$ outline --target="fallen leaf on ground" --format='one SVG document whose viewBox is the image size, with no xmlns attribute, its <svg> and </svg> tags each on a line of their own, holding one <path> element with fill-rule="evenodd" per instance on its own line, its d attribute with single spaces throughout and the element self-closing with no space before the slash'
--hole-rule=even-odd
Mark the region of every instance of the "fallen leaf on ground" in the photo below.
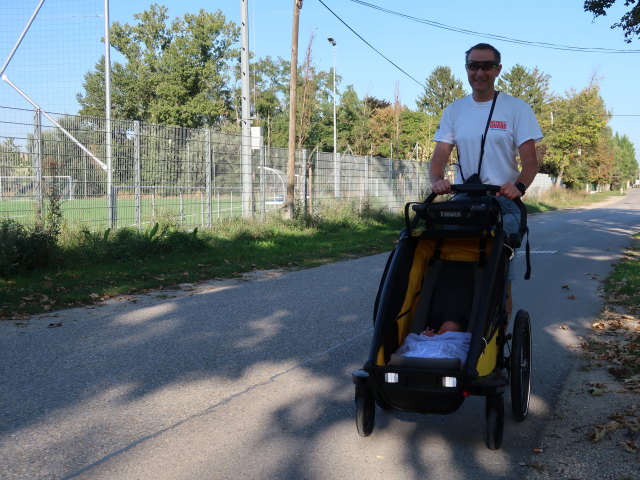
<svg viewBox="0 0 640 480">
<path fill-rule="evenodd" d="M 589 382 L 588 384 L 593 387 L 602 389 L 606 389 L 607 388 L 606 384 L 599 382 Z"/>
<path fill-rule="evenodd" d="M 598 425 L 594 427 L 594 431 L 589 435 L 589 439 L 593 442 L 595 443 L 600 441 L 605 437 L 606 431 L 603 427 Z"/>
<path fill-rule="evenodd" d="M 621 444 L 627 452 L 634 454 L 638 451 L 638 448 L 634 441 L 626 441 L 624 442 L 620 442 L 620 446 Z"/>
<path fill-rule="evenodd" d="M 609 431 L 614 431 L 621 427 L 622 425 L 621 423 L 615 420 L 612 420 L 605 425 L 605 430 L 611 432 Z"/>
</svg>

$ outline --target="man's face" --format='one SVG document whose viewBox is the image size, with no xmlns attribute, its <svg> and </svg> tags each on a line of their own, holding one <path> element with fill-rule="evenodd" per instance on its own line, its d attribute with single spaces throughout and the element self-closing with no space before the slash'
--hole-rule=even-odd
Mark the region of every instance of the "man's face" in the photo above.
<svg viewBox="0 0 640 480">
<path fill-rule="evenodd" d="M 493 51 L 481 49 L 473 49 L 469 54 L 466 67 L 469 84 L 471 85 L 473 92 L 482 96 L 488 92 L 492 92 L 494 87 L 495 81 L 501 70 L 501 64 L 494 67 L 490 67 L 491 64 L 495 64 L 495 57 Z"/>
</svg>

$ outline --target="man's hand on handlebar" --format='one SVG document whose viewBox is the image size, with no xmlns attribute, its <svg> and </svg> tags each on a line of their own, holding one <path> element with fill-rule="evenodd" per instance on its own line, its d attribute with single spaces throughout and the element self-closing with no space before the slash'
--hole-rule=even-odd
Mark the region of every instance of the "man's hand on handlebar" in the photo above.
<svg viewBox="0 0 640 480">
<path fill-rule="evenodd" d="M 437 195 L 441 195 L 448 194 L 452 193 L 451 184 L 448 179 L 441 179 L 432 184 L 432 191 Z"/>
<path fill-rule="evenodd" d="M 501 186 L 500 190 L 497 194 L 497 196 L 503 196 L 511 200 L 521 197 L 521 192 L 514 184 L 510 182 L 506 182 Z"/>
</svg>

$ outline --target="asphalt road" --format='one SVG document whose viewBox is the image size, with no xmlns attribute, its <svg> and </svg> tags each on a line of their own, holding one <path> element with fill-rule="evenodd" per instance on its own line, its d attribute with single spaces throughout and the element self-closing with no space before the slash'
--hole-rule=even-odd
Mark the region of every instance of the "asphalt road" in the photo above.
<svg viewBox="0 0 640 480">
<path fill-rule="evenodd" d="M 602 307 L 600 284 L 630 241 L 630 234 L 640 231 L 640 190 L 631 190 L 627 196 L 590 208 L 554 212 L 530 217 L 533 279 L 524 282 L 521 271 L 514 285 L 515 307 L 529 310 L 534 324 L 534 367 L 530 418 L 520 425 L 507 417 L 503 447 L 497 451 L 487 450 L 482 439 L 484 399 L 468 398 L 459 411 L 447 417 L 378 411 L 374 435 L 363 439 L 356 433 L 351 371 L 362 366 L 369 348 L 373 302 L 387 254 L 377 255 L 301 271 L 262 273 L 243 280 L 220 282 L 115 299 L 97 307 L 72 309 L 30 319 L 27 325 L 0 324 L 0 478 L 5 479 L 329 479 L 493 479 L 522 477 L 533 450 L 540 444 L 541 433 L 576 354 L 571 348 Z M 61 327 L 47 328 L 48 323 L 63 322 Z"/>
</svg>

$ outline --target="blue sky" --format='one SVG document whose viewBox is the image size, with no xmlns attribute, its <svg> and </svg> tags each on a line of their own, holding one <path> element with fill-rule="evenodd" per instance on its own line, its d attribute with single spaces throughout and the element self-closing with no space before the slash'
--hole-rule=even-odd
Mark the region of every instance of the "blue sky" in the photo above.
<svg viewBox="0 0 640 480">
<path fill-rule="evenodd" d="M 640 40 L 627 44 L 620 29 L 609 29 L 625 12 L 623 0 L 619 0 L 607 17 L 594 18 L 583 10 L 583 0 L 539 0 L 535 2 L 508 0 L 494 0 L 482 3 L 470 0 L 449 1 L 415 0 L 367 0 L 372 4 L 407 15 L 476 33 L 465 34 L 421 23 L 377 10 L 349 0 L 304 0 L 300 18 L 299 49 L 301 59 L 313 34 L 313 61 L 319 68 L 328 69 L 333 65 L 332 48 L 326 38 L 335 37 L 337 70 L 342 79 L 339 90 L 352 84 L 360 96 L 369 95 L 393 101 L 397 89 L 402 102 L 413 109 L 427 77 L 437 66 L 448 65 L 468 90 L 464 68 L 464 52 L 469 46 L 482 41 L 492 42 L 503 54 L 503 72 L 519 63 L 530 69 L 535 67 L 551 76 L 550 85 L 553 92 L 561 94 L 571 89 L 582 90 L 595 78 L 601 86 L 601 94 L 613 116 L 610 124 L 615 132 L 627 135 L 634 143 L 640 160 L 640 95 L 635 85 L 640 77 Z M 249 0 L 250 49 L 260 57 L 268 56 L 290 59 L 293 0 Z M 65 71 L 69 78 L 56 87 L 56 93 L 41 96 L 50 100 L 54 97 L 71 111 L 85 71 L 92 66 L 104 48 L 88 41 L 90 35 L 102 35 L 100 28 L 102 0 L 47 0 L 41 12 L 55 18 L 55 3 L 87 11 L 77 18 L 86 28 L 87 39 L 81 49 L 71 50 L 74 61 Z M 171 18 L 202 9 L 221 10 L 229 20 L 240 23 L 240 0 L 160 0 L 156 3 L 168 6 Z M 26 15 L 25 22 L 38 0 L 21 0 L 20 11 L 8 12 L 0 4 L 0 59 L 3 63 L 13 42 L 24 26 L 18 17 Z M 19 78 L 25 65 L 30 68 L 50 61 L 55 68 L 56 56 L 26 43 L 7 70 L 8 76 Z M 133 14 L 148 9 L 149 0 L 111 0 L 110 11 L 112 21 L 134 23 Z M 636 53 L 586 53 L 524 44 L 488 38 L 485 33 L 528 42 L 543 42 L 556 45 L 623 50 Z M 45 81 L 25 80 L 31 92 L 41 92 L 58 77 L 45 75 Z M 368 46 L 344 23 L 412 77 L 408 77 Z M 0 83 L 0 105 L 10 96 L 15 102 L 15 94 Z M 39 42 L 53 43 L 42 36 Z M 330 7 L 339 19 L 326 8 Z"/>
</svg>

